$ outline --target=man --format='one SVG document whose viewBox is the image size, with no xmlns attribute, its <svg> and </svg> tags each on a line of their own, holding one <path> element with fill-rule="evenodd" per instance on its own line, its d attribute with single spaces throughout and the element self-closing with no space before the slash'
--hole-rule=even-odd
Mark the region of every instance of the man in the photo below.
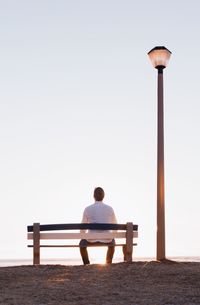
<svg viewBox="0 0 200 305">
<path fill-rule="evenodd" d="M 103 202 L 104 197 L 105 195 L 104 191 L 101 187 L 97 187 L 94 191 L 94 196 L 95 202 L 91 205 L 85 208 L 83 215 L 82 222 L 83 223 L 117 223 L 116 217 L 113 208 L 108 205 L 104 203 Z M 87 246 L 91 243 L 102 243 L 108 245 L 108 248 L 106 258 L 106 263 L 110 264 L 112 261 L 114 253 L 115 245 L 115 240 L 90 240 L 82 239 L 80 242 L 80 251 L 81 255 L 84 265 L 89 264 L 91 264 L 90 263 L 87 250 Z M 81 230 L 81 232 L 85 232 L 85 230 Z M 94 229 L 93 231 L 90 232 L 94 232 Z"/>
</svg>

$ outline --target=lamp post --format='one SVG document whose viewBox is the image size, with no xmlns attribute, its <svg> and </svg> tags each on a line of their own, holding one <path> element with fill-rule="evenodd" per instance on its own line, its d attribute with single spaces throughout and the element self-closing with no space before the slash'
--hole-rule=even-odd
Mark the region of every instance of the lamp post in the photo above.
<svg viewBox="0 0 200 305">
<path fill-rule="evenodd" d="M 157 260 L 166 260 L 165 253 L 165 199 L 164 176 L 164 118 L 163 95 L 163 70 L 167 65 L 171 55 L 171 53 L 168 49 L 163 46 L 157 46 L 151 50 L 148 54 L 153 66 L 158 70 L 158 81 L 157 96 L 158 100 L 157 125 L 157 184 L 157 254 L 156 256 Z"/>
</svg>

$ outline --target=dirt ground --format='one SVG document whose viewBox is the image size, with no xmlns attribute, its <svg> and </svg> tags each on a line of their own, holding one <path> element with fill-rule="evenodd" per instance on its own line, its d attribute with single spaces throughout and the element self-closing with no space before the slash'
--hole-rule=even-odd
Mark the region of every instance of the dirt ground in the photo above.
<svg viewBox="0 0 200 305">
<path fill-rule="evenodd" d="M 162 263 L 156 262 L 134 262 L 132 263 L 122 263 L 107 265 L 74 266 L 52 265 L 28 266 L 4 267 L 0 268 L 0 305 L 141 305 L 200 305 L 200 263 L 191 262 L 187 263 L 169 262 Z"/>
</svg>

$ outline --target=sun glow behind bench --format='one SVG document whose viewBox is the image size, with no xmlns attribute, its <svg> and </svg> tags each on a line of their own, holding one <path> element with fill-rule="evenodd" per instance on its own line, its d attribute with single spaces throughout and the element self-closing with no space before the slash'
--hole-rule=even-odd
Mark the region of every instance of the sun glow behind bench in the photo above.
<svg viewBox="0 0 200 305">
<path fill-rule="evenodd" d="M 107 224 L 91 223 L 59 224 L 53 224 L 41 225 L 38 223 L 33 224 L 33 226 L 27 226 L 28 236 L 28 240 L 33 240 L 33 244 L 27 247 L 33 247 L 33 264 L 40 264 L 40 248 L 42 247 L 46 248 L 55 247 L 79 247 L 79 243 L 80 239 L 94 239 L 98 240 L 111 239 L 115 238 L 116 242 L 116 246 L 121 246 L 126 245 L 126 249 L 127 253 L 126 257 L 126 261 L 132 261 L 133 245 L 138 245 L 133 242 L 134 238 L 138 238 L 138 225 L 134 225 L 130 222 L 126 224 Z M 99 232 L 85 232 L 81 233 L 75 231 L 79 230 L 77 231 L 84 230 L 99 230 Z M 123 243 L 117 243 L 117 240 L 123 240 Z M 66 244 L 69 240 L 74 243 Z M 98 246 L 106 246 L 106 244 L 104 243 Z M 59 231 L 70 231 L 72 232 L 56 232 Z M 39 244 L 41 240 L 43 240 L 43 244 Z M 97 245 L 90 245 L 94 247 L 97 247 Z M 77 241 L 75 244 L 75 239 Z M 65 245 L 63 242 L 65 240 Z M 48 244 L 45 243 L 48 241 Z"/>
</svg>

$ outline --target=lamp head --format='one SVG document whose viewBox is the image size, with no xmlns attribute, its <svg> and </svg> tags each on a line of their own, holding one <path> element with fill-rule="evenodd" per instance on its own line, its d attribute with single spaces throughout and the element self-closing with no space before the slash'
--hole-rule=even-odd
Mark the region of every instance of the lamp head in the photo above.
<svg viewBox="0 0 200 305">
<path fill-rule="evenodd" d="M 166 48 L 163 46 L 156 46 L 156 47 L 149 51 L 148 54 L 149 57 L 151 61 L 154 68 L 158 69 L 162 69 L 166 68 L 167 65 L 171 55 L 171 51 L 170 51 Z"/>
</svg>

